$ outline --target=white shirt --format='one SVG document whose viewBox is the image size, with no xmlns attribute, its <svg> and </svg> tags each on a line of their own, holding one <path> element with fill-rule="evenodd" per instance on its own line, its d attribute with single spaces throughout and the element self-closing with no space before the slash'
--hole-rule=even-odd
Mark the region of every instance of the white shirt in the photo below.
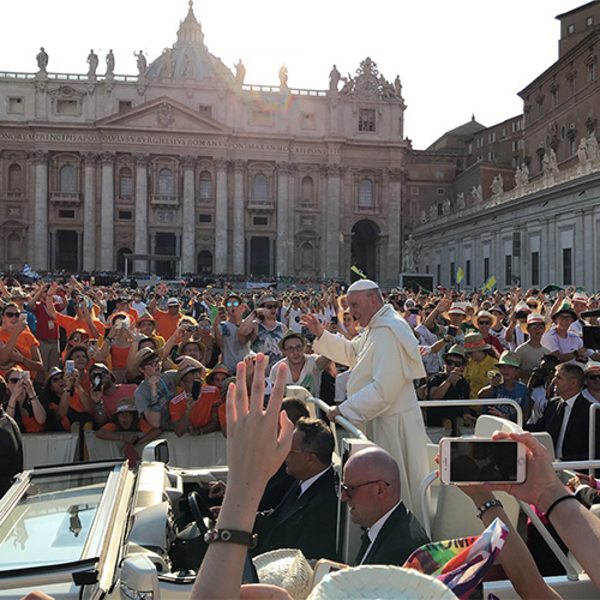
<svg viewBox="0 0 600 600">
<path fill-rule="evenodd" d="M 592 395 L 588 388 L 583 388 L 582 393 L 586 399 L 590 401 L 591 403 L 600 404 L 600 400 L 599 400 Z"/>
<path fill-rule="evenodd" d="M 563 454 L 563 444 L 566 430 L 572 409 L 576 399 L 579 395 L 579 393 L 570 398 L 565 400 L 566 407 L 565 405 L 564 415 L 556 446 L 556 454 L 557 458 L 562 458 Z"/>
<path fill-rule="evenodd" d="M 299 497 L 303 495 L 306 490 L 331 467 L 327 467 L 327 468 L 310 478 L 300 483 L 300 492 Z"/>
<path fill-rule="evenodd" d="M 402 501 L 400 501 L 370 527 L 367 532 L 367 535 L 370 541 L 370 543 L 366 551 L 361 560 L 360 564 L 363 564 L 366 558 L 370 552 L 376 539 L 384 525 L 387 520 L 393 512 L 399 506 Z"/>
</svg>

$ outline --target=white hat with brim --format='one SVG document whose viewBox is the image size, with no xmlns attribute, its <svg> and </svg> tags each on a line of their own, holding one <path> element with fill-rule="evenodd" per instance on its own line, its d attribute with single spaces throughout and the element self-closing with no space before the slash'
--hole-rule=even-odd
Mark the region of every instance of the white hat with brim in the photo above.
<svg viewBox="0 0 600 600">
<path fill-rule="evenodd" d="M 432 577 L 411 569 L 385 565 L 364 565 L 356 567 L 345 569 L 326 575 L 311 592 L 308 600 L 362 600 L 366 599 L 395 600 L 401 598 L 405 600 L 456 600 L 456 595 L 444 584 Z"/>
<path fill-rule="evenodd" d="M 353 283 L 353 284 L 348 287 L 347 293 L 363 291 L 374 290 L 380 290 L 379 286 L 371 280 L 367 279 L 363 279 Z"/>
<path fill-rule="evenodd" d="M 305 600 L 311 590 L 313 571 L 302 552 L 297 549 L 278 549 L 261 554 L 253 558 L 253 562 L 256 569 L 260 583 L 273 585 L 283 588 L 296 600 Z"/>
</svg>

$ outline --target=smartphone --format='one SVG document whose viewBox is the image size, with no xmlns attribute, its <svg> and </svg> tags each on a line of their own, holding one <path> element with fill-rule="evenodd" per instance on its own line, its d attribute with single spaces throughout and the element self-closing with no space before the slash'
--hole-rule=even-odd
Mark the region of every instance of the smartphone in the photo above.
<svg viewBox="0 0 600 600">
<path fill-rule="evenodd" d="M 192 392 L 192 397 L 195 401 L 199 398 L 201 390 L 202 385 L 201 381 L 194 381 L 192 387 L 191 394 Z"/>
<path fill-rule="evenodd" d="M 448 326 L 447 329 L 447 335 L 454 337 L 456 336 L 458 332 L 458 328 L 453 326 Z"/>
<path fill-rule="evenodd" d="M 583 343 L 584 347 L 589 349 L 596 350 L 600 349 L 600 326 L 583 326 Z"/>
<path fill-rule="evenodd" d="M 23 371 L 21 374 L 21 379 L 25 380 L 25 381 L 30 379 L 30 372 L 28 371 Z"/>
<path fill-rule="evenodd" d="M 99 342 L 95 339 L 90 339 L 88 343 L 88 347 L 89 351 L 96 351 L 98 343 Z"/>
<path fill-rule="evenodd" d="M 526 446 L 513 440 L 493 440 L 489 438 L 441 438 L 439 445 L 439 469 L 441 482 L 445 484 L 456 483 L 470 485 L 485 483 L 523 483 L 526 479 Z"/>
<path fill-rule="evenodd" d="M 65 372 L 69 374 L 69 373 L 73 373 L 75 367 L 74 365 L 74 361 L 72 360 L 67 360 L 65 363 Z"/>
<path fill-rule="evenodd" d="M 338 317 L 336 316 L 332 316 L 331 319 L 331 324 L 337 325 L 338 323 Z"/>
</svg>

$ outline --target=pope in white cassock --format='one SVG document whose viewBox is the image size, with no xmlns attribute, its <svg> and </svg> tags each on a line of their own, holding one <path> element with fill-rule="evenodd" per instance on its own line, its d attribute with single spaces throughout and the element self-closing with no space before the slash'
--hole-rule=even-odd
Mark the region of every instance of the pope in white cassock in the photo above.
<svg viewBox="0 0 600 600">
<path fill-rule="evenodd" d="M 342 415 L 363 430 L 369 439 L 386 450 L 397 460 L 400 470 L 403 500 L 409 510 L 415 511 L 418 505 L 418 487 L 430 470 L 427 457 L 427 435 L 412 380 L 426 376 L 417 341 L 409 325 L 390 305 L 384 304 L 380 289 L 374 281 L 362 280 L 350 285 L 347 294 L 348 307 L 352 315 L 364 329 L 358 337 L 351 341 L 326 331 L 313 314 L 304 314 L 300 320 L 316 337 L 312 349 L 334 361 L 351 367 L 347 388 L 347 400 L 328 411 L 328 419 L 333 420 L 336 415 Z"/>
</svg>

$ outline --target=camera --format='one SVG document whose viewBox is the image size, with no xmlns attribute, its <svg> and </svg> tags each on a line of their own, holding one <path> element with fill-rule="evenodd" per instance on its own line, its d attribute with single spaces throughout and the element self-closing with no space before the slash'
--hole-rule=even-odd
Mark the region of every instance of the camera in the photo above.
<svg viewBox="0 0 600 600">
<path fill-rule="evenodd" d="M 92 378 L 92 391 L 96 392 L 101 391 L 102 387 L 102 381 L 103 377 L 101 373 L 95 373 Z"/>
</svg>

